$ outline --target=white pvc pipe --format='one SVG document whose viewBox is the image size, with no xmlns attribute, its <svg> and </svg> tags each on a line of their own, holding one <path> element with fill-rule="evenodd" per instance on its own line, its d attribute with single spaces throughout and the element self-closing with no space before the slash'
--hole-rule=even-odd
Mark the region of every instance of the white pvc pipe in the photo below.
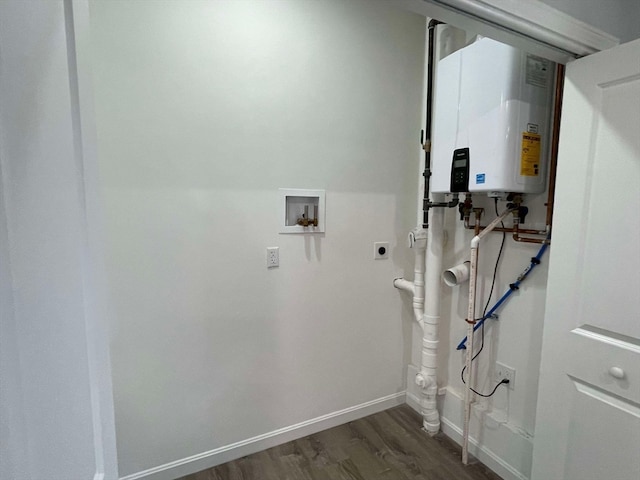
<svg viewBox="0 0 640 480">
<path fill-rule="evenodd" d="M 443 273 L 442 277 L 444 282 L 447 286 L 452 287 L 457 286 L 465 282 L 469 279 L 470 269 L 470 261 L 466 261 L 449 269 L 448 269 Z"/>
<path fill-rule="evenodd" d="M 440 419 L 437 407 L 437 358 L 439 338 L 441 279 L 443 248 L 444 208 L 433 208 L 431 212 L 426 251 L 425 306 L 423 325 L 423 336 L 421 362 L 421 369 L 416 379 L 416 383 L 422 387 L 421 412 L 423 416 L 423 427 L 432 436 L 438 433 L 440 429 Z M 436 202 L 443 201 L 438 195 L 434 194 L 432 200 Z"/>
<path fill-rule="evenodd" d="M 471 405 L 472 371 L 472 358 L 474 346 L 473 323 L 469 323 L 475 316 L 475 300 L 477 273 L 478 245 L 474 245 L 472 240 L 470 268 L 469 289 L 469 300 L 467 318 L 467 348 L 465 362 L 466 370 L 468 375 L 467 384 L 465 391 L 465 404 L 463 430 L 462 463 L 468 465 L 468 445 Z"/>
<path fill-rule="evenodd" d="M 396 278 L 393 282 L 394 287 L 410 293 L 413 298 L 413 303 L 414 317 L 417 323 L 423 328 L 424 305 L 425 252 L 427 243 L 427 232 L 421 229 L 417 229 L 409 233 L 409 238 L 410 248 L 415 248 L 414 281 L 410 281 L 403 278 Z"/>
<path fill-rule="evenodd" d="M 400 290 L 405 291 L 409 293 L 413 296 L 415 291 L 414 284 L 412 281 L 407 280 L 403 278 L 397 278 L 393 280 L 393 285 Z"/>
<path fill-rule="evenodd" d="M 472 369 L 472 362 L 474 347 L 473 341 L 474 339 L 473 331 L 476 305 L 476 288 L 477 272 L 478 252 L 480 240 L 489 233 L 513 211 L 513 209 L 507 209 L 471 240 L 470 270 L 469 281 L 469 298 L 467 318 L 467 339 L 466 360 L 465 364 L 468 377 L 466 384 L 465 395 L 465 405 L 463 430 L 462 463 L 468 465 L 468 450 L 469 432 L 471 408 L 472 382 L 473 378 Z"/>
<path fill-rule="evenodd" d="M 413 303 L 414 315 L 419 325 L 424 329 L 423 319 L 425 304 L 425 252 L 427 244 L 427 238 L 422 241 L 421 239 L 420 243 L 416 243 L 416 248 L 414 274 L 414 288 Z"/>
<path fill-rule="evenodd" d="M 410 245 L 415 251 L 414 282 L 401 278 L 395 279 L 393 283 L 396 288 L 413 294 L 413 305 L 415 318 L 423 331 L 423 335 L 420 370 L 415 379 L 417 385 L 421 388 L 422 394 L 420 404 L 424 428 L 432 436 L 440 431 L 440 420 L 437 408 L 437 363 L 438 331 L 440 315 L 440 293 L 442 261 L 444 209 L 438 208 L 431 211 L 431 224 L 429 230 L 418 229 L 410 233 L 409 237 Z M 425 261 L 428 266 L 425 279 Z"/>
</svg>

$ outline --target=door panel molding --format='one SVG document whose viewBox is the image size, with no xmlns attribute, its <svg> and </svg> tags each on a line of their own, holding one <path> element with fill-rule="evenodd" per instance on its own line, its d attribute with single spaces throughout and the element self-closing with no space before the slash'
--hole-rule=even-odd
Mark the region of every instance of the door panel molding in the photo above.
<svg viewBox="0 0 640 480">
<path fill-rule="evenodd" d="M 577 391 L 594 399 L 640 419 L 640 404 L 618 396 L 600 388 L 594 385 L 589 384 L 569 375 L 569 378 L 572 380 Z"/>
</svg>

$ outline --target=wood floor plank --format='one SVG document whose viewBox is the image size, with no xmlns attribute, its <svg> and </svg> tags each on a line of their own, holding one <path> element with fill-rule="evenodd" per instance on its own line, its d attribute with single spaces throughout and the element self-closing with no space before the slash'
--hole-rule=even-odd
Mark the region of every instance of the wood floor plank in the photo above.
<svg viewBox="0 0 640 480">
<path fill-rule="evenodd" d="M 380 414 L 364 419 L 358 423 L 358 427 L 367 437 L 372 444 L 378 445 L 381 451 L 385 451 L 385 460 L 410 479 L 422 477 L 428 478 L 430 470 L 440 467 L 437 456 L 425 446 L 423 441 L 416 441 L 383 412 Z"/>
<path fill-rule="evenodd" d="M 460 460 L 460 447 L 442 433 L 430 438 L 422 429 L 422 417 L 405 404 L 377 414 L 274 447 L 177 480 L 500 480 L 499 476 L 480 463 L 464 466 Z"/>
<path fill-rule="evenodd" d="M 413 455 L 418 462 L 427 462 L 426 468 L 432 469 L 437 468 L 444 472 L 455 473 L 457 478 L 461 480 L 474 480 L 473 472 L 469 473 L 460 463 L 460 456 L 455 454 L 449 450 L 434 447 L 440 443 L 422 441 L 426 434 L 422 429 L 406 428 L 410 426 L 407 422 L 403 428 L 402 425 L 394 415 L 395 412 L 388 411 L 388 416 L 394 419 L 393 423 L 401 428 L 412 439 L 404 444 L 409 453 Z M 380 422 L 384 417 L 371 418 L 371 422 L 378 423 L 378 428 L 384 428 L 388 431 L 388 435 L 393 436 L 396 432 Z M 417 415 L 412 417 L 413 422 L 417 421 L 421 422 L 421 418 Z M 438 438 L 429 437 L 432 441 Z"/>
<path fill-rule="evenodd" d="M 372 455 L 367 445 L 360 442 L 353 442 L 347 449 L 351 461 L 354 467 L 358 469 L 362 477 L 366 479 L 374 478 L 388 480 L 411 480 L 407 477 L 396 466 L 386 458 L 376 455 Z"/>
</svg>

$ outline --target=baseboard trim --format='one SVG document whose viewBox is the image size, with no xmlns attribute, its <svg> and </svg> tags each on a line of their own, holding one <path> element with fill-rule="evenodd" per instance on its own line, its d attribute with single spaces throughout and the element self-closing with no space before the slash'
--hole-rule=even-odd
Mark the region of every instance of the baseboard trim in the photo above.
<svg viewBox="0 0 640 480">
<path fill-rule="evenodd" d="M 283 428 L 215 449 L 122 477 L 119 480 L 170 480 L 187 475 L 287 442 L 373 414 L 405 403 L 406 397 L 406 391 L 397 393 L 380 398 Z"/>
<path fill-rule="evenodd" d="M 469 437 L 469 443 L 472 447 L 468 450 L 474 456 L 483 464 L 489 468 L 505 480 L 528 480 L 528 478 L 505 461 L 487 447 L 479 444 L 474 437 Z M 441 418 L 441 429 L 443 433 L 460 445 L 462 444 L 462 429 L 446 418 Z"/>
<path fill-rule="evenodd" d="M 413 394 L 414 393 L 407 392 L 406 397 L 406 404 L 412 408 L 414 410 L 419 413 L 421 413 L 421 409 L 420 398 Z"/>
<path fill-rule="evenodd" d="M 533 445 L 533 439 L 531 435 L 520 427 L 509 422 L 507 412 L 486 410 L 482 404 L 473 404 L 469 442 L 469 452 L 485 465 L 491 469 L 505 480 L 528 480 L 530 474 Z M 462 426 L 464 413 L 464 400 L 458 392 L 447 387 L 445 395 L 439 398 L 440 416 L 442 432 L 459 444 L 462 445 Z"/>
</svg>

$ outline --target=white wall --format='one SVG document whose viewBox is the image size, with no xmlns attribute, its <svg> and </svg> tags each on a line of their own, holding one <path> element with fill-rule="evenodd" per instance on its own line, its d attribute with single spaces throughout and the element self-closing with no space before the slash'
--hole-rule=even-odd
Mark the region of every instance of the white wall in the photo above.
<svg viewBox="0 0 640 480">
<path fill-rule="evenodd" d="M 0 331 L 0 379 L 1 383 L 0 394 L 0 442 L 3 452 L 0 456 L 0 479 L 30 479 L 27 456 L 26 425 L 22 406 L 21 391 L 20 355 L 17 340 L 10 261 L 10 251 L 6 216 L 5 195 L 0 195 L 0 266 Z"/>
<path fill-rule="evenodd" d="M 412 261 L 405 247 L 406 233 L 415 225 L 425 18 L 367 1 L 284 1 L 95 2 L 91 3 L 99 151 L 108 223 L 108 261 L 111 295 L 113 375 L 120 474 L 129 476 L 158 466 L 149 475 L 197 453 L 215 463 L 225 446 L 349 408 L 391 397 L 402 401 L 411 339 L 411 305 L 392 286 L 393 278 L 412 271 Z M 278 191 L 281 187 L 326 189 L 326 235 L 278 235 L 280 209 Z M 391 241 L 391 260 L 373 261 L 373 242 Z M 280 246 L 280 268 L 266 270 L 265 248 Z"/>
<path fill-rule="evenodd" d="M 620 39 L 621 43 L 627 42 L 640 37 L 640 2 L 635 0 L 539 0 L 586 23 L 594 26 Z"/>
<path fill-rule="evenodd" d="M 89 189 L 91 168 L 85 155 L 89 139 L 79 128 L 85 121 L 79 107 L 79 89 L 74 22 L 82 23 L 72 10 L 70 1 L 0 1 L 0 174 L 2 195 L 0 201 L 0 428 L 0 478 L 10 480 L 100 479 L 111 480 L 117 478 L 109 370 L 105 338 L 99 335 L 101 313 L 94 281 L 98 273 L 93 262 L 96 256 L 89 231 L 95 214 L 92 208 L 97 189 Z M 81 1 L 75 4 L 82 11 Z"/>
</svg>

